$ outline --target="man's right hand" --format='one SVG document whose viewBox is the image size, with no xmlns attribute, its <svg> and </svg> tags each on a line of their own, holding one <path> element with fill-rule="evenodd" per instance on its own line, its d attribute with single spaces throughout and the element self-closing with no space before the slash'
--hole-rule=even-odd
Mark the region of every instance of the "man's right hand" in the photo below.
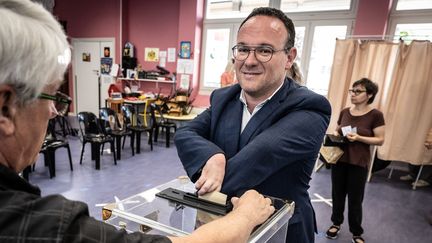
<svg viewBox="0 0 432 243">
<path fill-rule="evenodd" d="M 276 210 L 271 204 L 271 199 L 265 197 L 261 194 L 254 190 L 247 190 L 240 198 L 234 197 L 231 200 L 233 207 L 233 213 L 237 214 L 241 217 L 244 217 L 254 226 L 261 224 L 267 220 L 271 214 Z"/>
<path fill-rule="evenodd" d="M 224 154 L 218 153 L 209 158 L 202 170 L 201 176 L 200 177 L 195 184 L 197 190 L 199 195 L 203 195 L 209 192 L 217 191 L 221 191 L 222 183 L 224 178 L 225 172 L 226 159 Z"/>
</svg>

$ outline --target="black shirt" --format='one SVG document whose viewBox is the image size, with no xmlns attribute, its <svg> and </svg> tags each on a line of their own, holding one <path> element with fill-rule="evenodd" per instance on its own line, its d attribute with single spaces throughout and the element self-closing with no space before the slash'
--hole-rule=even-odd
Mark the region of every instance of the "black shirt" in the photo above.
<svg viewBox="0 0 432 243">
<path fill-rule="evenodd" d="M 129 234 L 123 230 L 118 230 L 113 226 L 97 220 L 89 216 L 87 204 L 81 202 L 69 200 L 60 195 L 53 195 L 42 197 L 38 187 L 33 186 L 23 179 L 10 169 L 0 164 L 0 242 L 113 242 L 155 242 L 160 243 L 171 242 L 166 236 L 148 235 L 137 232 Z"/>
</svg>

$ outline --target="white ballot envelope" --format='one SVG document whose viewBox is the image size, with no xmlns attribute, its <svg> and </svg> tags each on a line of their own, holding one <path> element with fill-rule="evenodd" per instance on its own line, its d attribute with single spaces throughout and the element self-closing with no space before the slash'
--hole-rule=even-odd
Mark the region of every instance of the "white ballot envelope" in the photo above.
<svg viewBox="0 0 432 243">
<path fill-rule="evenodd" d="M 353 132 L 352 131 L 352 130 L 351 126 L 346 126 L 341 128 L 342 132 L 342 135 L 345 136 L 349 133 Z"/>
</svg>

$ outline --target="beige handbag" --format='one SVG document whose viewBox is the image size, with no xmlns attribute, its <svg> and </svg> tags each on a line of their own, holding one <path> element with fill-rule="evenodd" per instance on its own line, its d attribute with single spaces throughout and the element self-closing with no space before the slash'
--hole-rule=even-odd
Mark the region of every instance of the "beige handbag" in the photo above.
<svg viewBox="0 0 432 243">
<path fill-rule="evenodd" d="M 325 161 L 322 161 L 329 164 L 336 164 L 339 159 L 340 159 L 344 152 L 343 151 L 341 148 L 334 146 L 322 146 L 319 152 L 320 154 L 320 159 Z"/>
</svg>

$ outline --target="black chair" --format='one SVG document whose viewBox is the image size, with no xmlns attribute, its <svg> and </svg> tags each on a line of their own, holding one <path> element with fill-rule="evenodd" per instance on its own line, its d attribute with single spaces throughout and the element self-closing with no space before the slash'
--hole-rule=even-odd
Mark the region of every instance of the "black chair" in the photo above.
<svg viewBox="0 0 432 243">
<path fill-rule="evenodd" d="M 164 118 L 163 113 L 160 106 L 156 105 L 155 103 L 151 103 L 150 106 L 151 117 L 152 121 L 152 125 L 154 136 L 154 141 L 157 142 L 160 127 L 162 128 L 162 132 L 165 128 L 166 142 L 166 147 L 170 147 L 170 135 L 171 127 L 174 131 L 175 134 L 176 130 L 176 124 L 173 122 L 171 122 Z M 158 112 L 160 118 L 157 121 L 155 113 Z"/>
<path fill-rule="evenodd" d="M 69 96 L 58 91 L 56 95 L 61 97 L 62 99 L 61 105 L 56 106 L 57 116 L 49 120 L 47 131 L 43 144 L 41 148 L 40 153 L 44 154 L 44 158 L 45 166 L 48 166 L 49 170 L 50 178 L 55 177 L 55 166 L 56 162 L 55 157 L 55 151 L 59 148 L 66 148 L 68 152 L 69 162 L 71 171 L 73 171 L 73 167 L 71 153 L 69 144 L 66 138 L 67 134 L 65 130 L 67 125 L 69 125 L 67 118 L 64 117 L 67 113 L 72 100 Z M 28 180 L 28 175 L 30 171 L 35 169 L 35 164 L 26 168 L 23 172 L 23 177 Z M 57 137 L 56 128 L 57 123 L 63 131 L 63 137 Z M 70 128 L 70 126 L 67 127 Z"/>
<path fill-rule="evenodd" d="M 136 125 L 132 125 L 133 114 L 135 114 L 135 110 L 133 106 L 129 105 L 123 105 L 121 108 L 123 115 L 125 127 L 132 132 L 132 136 L 136 141 L 136 153 L 138 154 L 140 153 L 141 137 L 141 133 L 144 132 L 148 132 L 148 143 L 150 146 L 152 152 L 153 149 L 153 142 L 152 138 L 153 130 L 150 126 L 146 126 L 141 123 L 139 119 L 135 119 L 137 120 L 137 124 Z"/>
<path fill-rule="evenodd" d="M 57 112 L 57 116 L 51 120 L 53 120 L 53 128 L 55 128 L 51 131 L 52 133 L 61 134 L 64 138 L 68 135 L 76 136 L 78 134 L 77 129 L 73 129 L 70 124 L 68 119 L 67 114 L 69 111 L 70 105 L 72 101 L 71 97 L 63 93 L 59 92 L 58 91 L 56 95 L 62 98 L 62 102 L 60 103 L 67 103 L 67 105 L 56 105 Z M 61 130 L 56 130 L 59 128 Z"/>
<path fill-rule="evenodd" d="M 132 154 L 134 157 L 134 145 L 133 140 L 134 140 L 132 131 L 128 131 L 125 127 L 124 125 L 123 128 L 120 124 L 118 116 L 116 112 L 110 108 L 105 107 L 100 109 L 100 116 L 103 132 L 107 135 L 114 137 L 116 146 L 117 157 L 117 161 L 121 159 L 121 138 L 126 139 L 127 136 L 130 136 L 130 145 L 132 150 Z M 113 120 L 113 122 L 110 121 Z"/>
<path fill-rule="evenodd" d="M 50 179 L 51 178 L 55 177 L 55 168 L 56 164 L 55 153 L 58 148 L 66 148 L 68 153 L 70 168 L 73 172 L 73 167 L 71 153 L 70 146 L 66 137 L 58 137 L 56 131 L 56 125 L 58 118 L 63 116 L 64 113 L 59 114 L 56 118 L 50 119 L 48 124 L 46 136 L 40 151 L 44 156 L 44 160 L 45 166 L 47 166 L 49 170 Z M 34 172 L 35 168 L 35 164 L 33 164 L 32 169 Z"/>
<path fill-rule="evenodd" d="M 76 129 L 72 128 L 67 117 L 63 116 L 56 116 L 54 119 L 55 126 L 57 129 L 56 128 L 56 134 L 60 134 L 64 137 L 68 136 L 66 135 L 77 136 L 78 134 L 78 133 Z M 61 130 L 57 130 L 58 128 Z"/>
<path fill-rule="evenodd" d="M 82 164 L 82 160 L 86 143 L 91 143 L 91 156 L 92 160 L 95 160 L 95 167 L 98 171 L 100 169 L 100 165 L 101 145 L 106 143 L 110 143 L 115 165 L 117 165 L 117 159 L 116 161 L 115 151 L 114 140 L 111 136 L 104 134 L 101 127 L 100 122 L 96 115 L 90 112 L 79 112 L 78 115 L 79 126 L 82 137 L 82 145 L 83 143 L 80 159 L 80 164 Z"/>
<path fill-rule="evenodd" d="M 58 138 L 55 133 L 54 130 L 56 129 L 50 127 L 54 127 L 55 124 L 53 120 L 50 120 L 49 128 L 49 130 L 51 130 L 47 135 L 41 148 L 40 153 L 44 154 L 44 157 L 45 165 L 47 165 L 49 169 L 50 178 L 56 177 L 55 176 L 55 166 L 56 162 L 55 155 L 55 151 L 59 148 L 66 148 L 68 152 L 69 162 L 71 171 L 73 171 L 73 167 L 71 153 L 69 144 L 66 138 Z"/>
<path fill-rule="evenodd" d="M 46 140 L 48 141 L 44 141 L 44 143 L 40 151 L 44 156 L 44 162 L 47 167 L 48 167 L 49 171 L 50 178 L 56 177 L 55 176 L 55 166 L 56 162 L 55 155 L 55 150 L 58 148 L 64 147 L 68 150 L 69 162 L 71 171 L 73 171 L 73 168 L 71 156 L 70 147 L 67 141 L 54 141 Z M 33 164 L 33 172 L 35 169 L 35 164 Z"/>
</svg>

